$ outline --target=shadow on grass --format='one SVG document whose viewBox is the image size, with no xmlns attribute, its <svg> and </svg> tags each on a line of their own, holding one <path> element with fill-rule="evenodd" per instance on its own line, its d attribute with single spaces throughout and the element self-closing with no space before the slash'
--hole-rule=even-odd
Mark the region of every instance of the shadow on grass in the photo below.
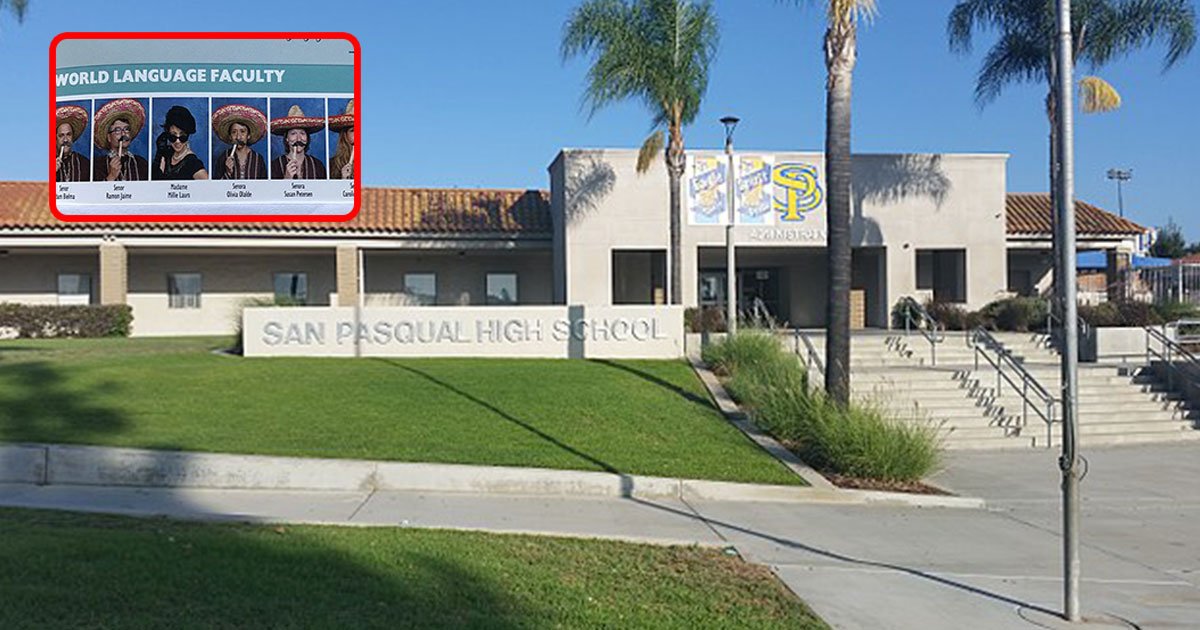
<svg viewBox="0 0 1200 630">
<path fill-rule="evenodd" d="M 687 390 L 658 376 L 631 366 L 604 359 L 597 359 L 592 362 L 625 372 L 642 379 L 656 386 L 679 395 L 689 402 L 703 407 L 712 411 L 717 411 L 708 398 Z"/>
<path fill-rule="evenodd" d="M 158 519 L 138 519 L 19 510 L 0 510 L 0 530 L 12 544 L 0 549 L 0 565 L 20 568 L 16 571 L 0 571 L 0 591 L 6 593 L 5 606 L 0 607 L 0 627 L 207 627 L 420 628 L 437 627 L 516 628 L 522 619 L 538 615 L 517 599 L 506 595 L 501 584 L 426 544 L 414 533 L 392 530 L 319 530 L 225 524 L 190 524 Z"/>
<path fill-rule="evenodd" d="M 469 393 L 452 384 L 416 368 L 391 360 L 379 360 L 383 363 L 402 370 L 428 381 L 499 416 L 509 422 L 535 435 L 546 442 L 596 466 L 606 472 L 622 475 L 622 487 L 626 496 L 630 496 L 632 489 L 632 480 L 627 478 L 622 472 L 610 464 L 576 448 L 499 408 L 492 404 Z"/>
<path fill-rule="evenodd" d="M 86 442 L 92 437 L 117 433 L 128 427 L 128 419 L 118 411 L 95 403 L 92 397 L 101 392 L 110 394 L 119 389 L 119 385 L 111 382 L 98 384 L 86 390 L 70 387 L 70 377 L 49 361 L 31 361 L 0 367 L 0 441 L 69 442 Z"/>
</svg>

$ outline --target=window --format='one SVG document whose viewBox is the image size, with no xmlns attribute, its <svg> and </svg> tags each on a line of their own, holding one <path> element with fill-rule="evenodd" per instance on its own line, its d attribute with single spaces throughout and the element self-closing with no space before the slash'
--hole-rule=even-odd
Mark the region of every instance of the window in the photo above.
<svg viewBox="0 0 1200 630">
<path fill-rule="evenodd" d="M 303 305 L 307 303 L 308 290 L 306 273 L 281 272 L 274 274 L 274 288 L 275 300 L 277 304 L 294 305 Z"/>
<path fill-rule="evenodd" d="M 934 301 L 961 303 L 967 300 L 966 271 L 966 250 L 916 250 L 917 289 L 922 290 L 932 290 Z"/>
<path fill-rule="evenodd" d="M 168 274 L 168 286 L 169 308 L 177 308 L 181 309 L 188 308 L 194 309 L 201 307 L 201 274 L 195 273 L 179 273 L 177 274 Z"/>
<path fill-rule="evenodd" d="M 88 305 L 91 301 L 91 276 L 86 274 L 58 274 L 57 281 L 58 305 Z"/>
<path fill-rule="evenodd" d="M 436 273 L 406 273 L 404 277 L 404 293 L 409 299 L 410 303 L 423 306 L 436 305 L 437 292 L 436 287 Z"/>
<path fill-rule="evenodd" d="M 666 256 L 664 250 L 613 250 L 612 255 L 612 303 L 616 305 L 641 304 L 666 304 Z"/>
<path fill-rule="evenodd" d="M 517 273 L 487 273 L 486 278 L 486 304 L 491 305 L 514 305 L 518 303 L 517 280 Z"/>
</svg>

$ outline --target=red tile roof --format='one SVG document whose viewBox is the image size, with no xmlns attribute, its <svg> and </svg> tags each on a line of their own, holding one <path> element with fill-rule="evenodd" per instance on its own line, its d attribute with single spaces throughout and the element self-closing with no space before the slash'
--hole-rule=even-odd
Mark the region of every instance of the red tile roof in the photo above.
<svg viewBox="0 0 1200 630">
<path fill-rule="evenodd" d="M 548 192 L 533 190 L 501 190 L 374 188 L 362 188 L 363 198 L 359 214 L 348 222 L 175 223 L 163 224 L 120 224 L 126 228 L 177 231 L 200 228 L 235 231 L 256 229 L 275 231 L 329 231 L 355 233 L 381 233 L 448 235 L 457 234 L 502 234 L 549 235 L 552 230 Z M 49 209 L 47 184 L 39 182 L 0 182 L 0 227 L 58 229 L 62 230 L 96 228 L 98 224 L 64 222 L 55 218 Z"/>
<path fill-rule="evenodd" d="M 1009 193 L 1007 197 L 1007 234 L 1014 235 L 1050 234 L 1052 230 L 1051 223 L 1051 195 L 1044 193 Z M 1138 235 L 1149 230 L 1145 227 L 1095 206 L 1076 199 L 1076 229 L 1078 235 Z"/>
</svg>

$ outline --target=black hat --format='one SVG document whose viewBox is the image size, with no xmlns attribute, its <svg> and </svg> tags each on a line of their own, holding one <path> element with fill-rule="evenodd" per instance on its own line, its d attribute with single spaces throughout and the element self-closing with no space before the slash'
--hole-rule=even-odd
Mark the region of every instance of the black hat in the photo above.
<svg viewBox="0 0 1200 630">
<path fill-rule="evenodd" d="M 177 105 L 172 107 L 167 111 L 165 123 L 163 126 L 164 129 L 174 126 L 178 128 L 183 132 L 190 135 L 195 133 L 196 129 L 195 119 L 188 109 Z"/>
</svg>

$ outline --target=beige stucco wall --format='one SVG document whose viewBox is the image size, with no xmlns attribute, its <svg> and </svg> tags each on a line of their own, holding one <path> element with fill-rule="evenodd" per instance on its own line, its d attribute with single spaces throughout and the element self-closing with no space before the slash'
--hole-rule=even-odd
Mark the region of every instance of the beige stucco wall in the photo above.
<svg viewBox="0 0 1200 630">
<path fill-rule="evenodd" d="M 7 255 L 0 257 L 0 302 L 31 304 L 58 304 L 57 277 L 60 273 L 88 274 L 92 281 L 91 303 L 99 303 L 99 259 L 96 249 L 80 251 L 61 250 L 53 251 L 8 250 Z"/>
<path fill-rule="evenodd" d="M 518 303 L 525 305 L 553 304 L 553 252 L 548 248 L 533 251 L 510 252 L 478 250 L 461 252 L 366 251 L 364 255 L 366 305 L 398 305 L 403 303 L 404 274 L 409 273 L 436 273 L 437 305 L 486 305 L 486 274 L 491 273 L 517 273 Z"/>
<path fill-rule="evenodd" d="M 148 253 L 129 248 L 128 302 L 133 308 L 133 336 L 193 335 L 219 335 L 232 333 L 239 306 L 250 298 L 270 298 L 274 295 L 273 274 L 277 272 L 303 272 L 308 274 L 308 303 L 312 305 L 330 305 L 330 293 L 336 292 L 334 250 L 328 250 L 251 254 L 214 250 L 205 250 L 183 253 Z M 166 276 L 171 273 L 200 273 L 202 277 L 201 308 L 169 308 Z"/>
<path fill-rule="evenodd" d="M 854 158 L 855 195 L 852 200 L 852 238 L 856 247 L 884 248 L 876 266 L 886 270 L 886 283 L 871 311 L 877 317 L 903 296 L 916 294 L 916 249 L 966 248 L 967 306 L 975 309 L 1004 294 L 1006 282 L 1005 188 L 1007 155 L 861 155 Z M 610 304 L 612 248 L 669 248 L 668 179 L 661 159 L 645 174 L 636 173 L 636 150 L 564 150 L 550 166 L 551 182 L 564 182 L 564 198 L 552 197 L 553 214 L 565 226 L 564 247 L 567 303 Z M 817 252 L 817 257 L 790 269 L 792 300 L 799 321 L 821 324 L 824 306 L 814 307 L 805 296 L 824 291 L 824 264 L 812 262 L 824 257 L 824 210 L 823 206 L 798 224 L 777 223 L 777 227 L 798 229 L 773 231 L 741 226 L 733 231 L 739 250 L 786 248 L 798 252 Z M 698 247 L 723 247 L 726 228 L 718 226 L 689 226 L 683 216 L 682 293 L 685 306 L 697 304 Z M 806 162 L 824 168 L 821 153 L 773 153 L 777 161 Z"/>
</svg>

